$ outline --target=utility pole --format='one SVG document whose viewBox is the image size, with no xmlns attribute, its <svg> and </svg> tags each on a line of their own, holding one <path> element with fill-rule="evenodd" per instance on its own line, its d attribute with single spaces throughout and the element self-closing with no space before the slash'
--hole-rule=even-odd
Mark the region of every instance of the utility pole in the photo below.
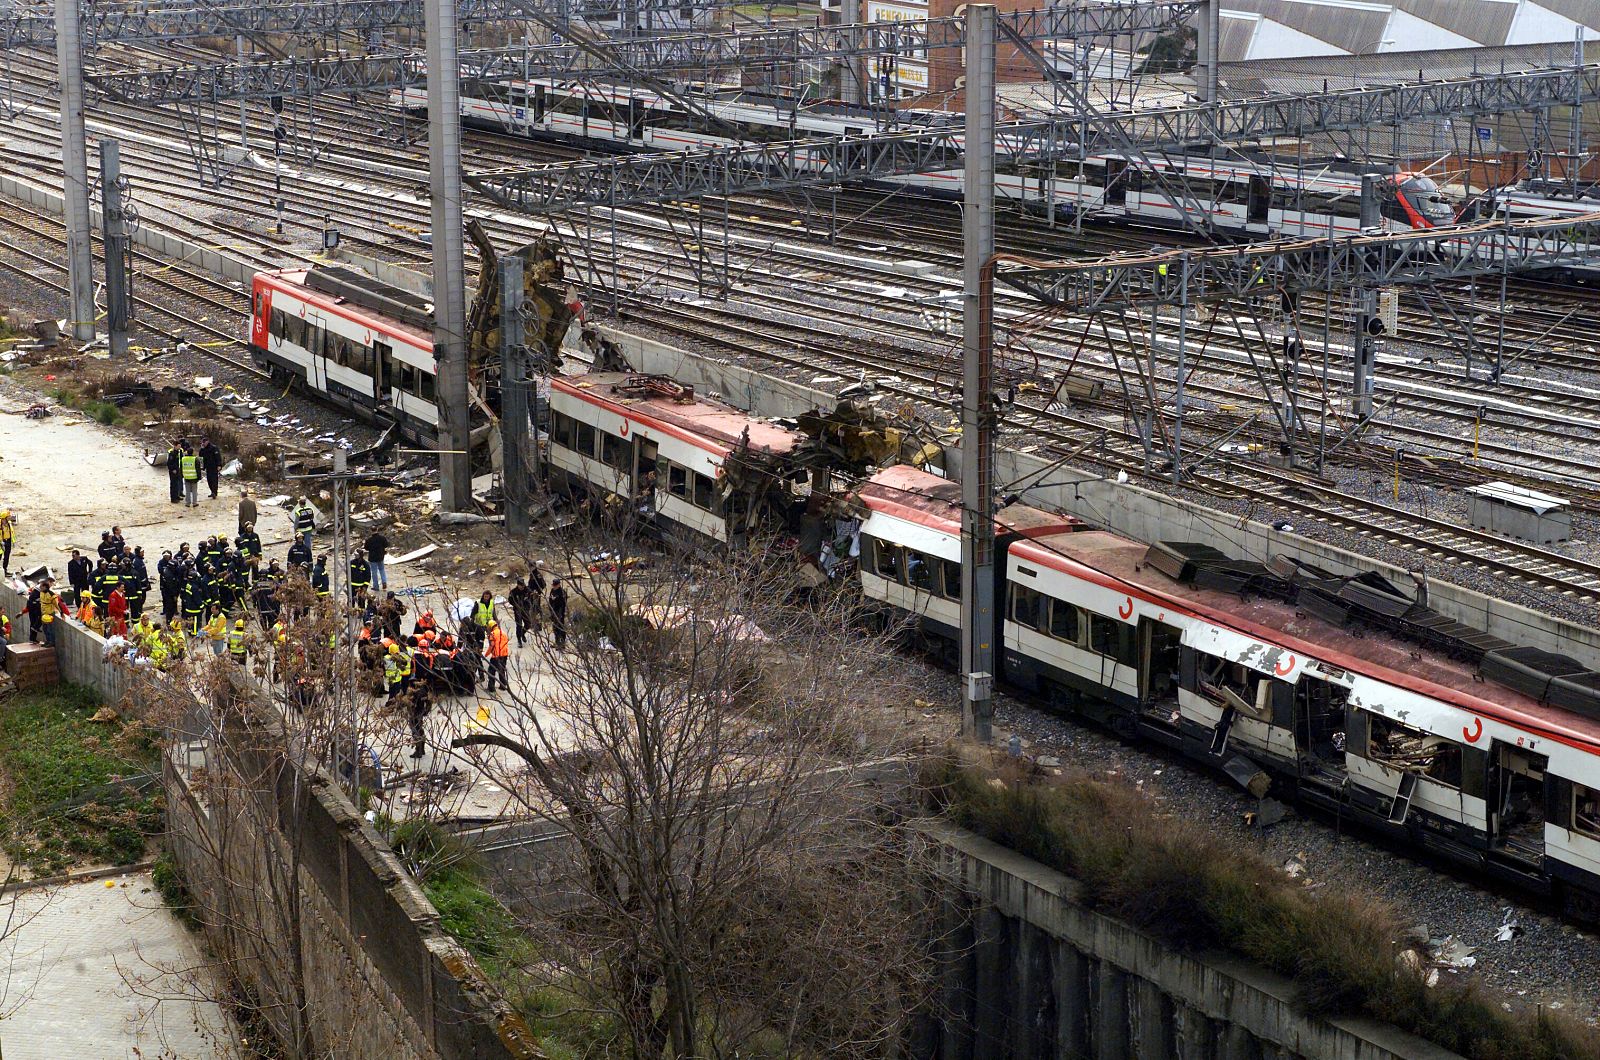
<svg viewBox="0 0 1600 1060">
<path fill-rule="evenodd" d="M 112 139 L 100 140 L 100 166 L 102 209 L 102 244 L 103 248 L 109 352 L 113 358 L 126 357 L 128 350 L 128 325 L 131 318 L 131 263 L 126 225 L 125 186 L 120 170 L 119 143 Z"/>
<path fill-rule="evenodd" d="M 248 148 L 247 102 L 241 95 L 239 102 L 239 127 L 240 147 Z M 242 34 L 237 34 L 235 40 L 237 64 L 242 68 L 246 62 L 246 37 Z"/>
<path fill-rule="evenodd" d="M 427 49 L 432 258 L 434 309 L 434 351 L 439 379 L 441 506 L 444 511 L 462 511 L 471 505 L 471 474 L 464 280 L 464 265 L 457 11 L 456 0 L 425 0 Z"/>
<path fill-rule="evenodd" d="M 92 341 L 95 336 L 95 308 L 86 140 L 84 112 L 82 56 L 80 46 L 80 9 L 76 0 L 56 0 L 55 9 L 62 151 L 64 212 L 66 224 L 70 299 L 69 324 L 74 339 L 80 342 Z"/>
<path fill-rule="evenodd" d="M 501 361 L 501 398 L 502 490 L 506 506 L 507 530 L 518 537 L 528 534 L 530 524 L 528 488 L 530 470 L 527 455 L 530 425 L 528 390 L 529 384 L 523 320 L 523 260 L 515 254 L 505 254 L 498 261 L 501 301 L 500 345 Z"/>
<path fill-rule="evenodd" d="M 1205 0 L 1198 13 L 1197 42 L 1196 95 L 1200 101 L 1208 103 L 1218 102 L 1218 69 L 1220 46 L 1220 0 Z"/>
<path fill-rule="evenodd" d="M 1353 377 L 1352 382 L 1352 411 L 1358 419 L 1365 420 L 1372 415 L 1376 351 L 1377 291 L 1362 288 L 1354 292 L 1355 309 L 1352 336 Z M 1380 178 L 1377 174 L 1367 173 L 1361 175 L 1360 210 L 1360 225 L 1363 230 L 1381 227 Z"/>
<path fill-rule="evenodd" d="M 962 575 L 961 617 L 962 733 L 985 744 L 991 740 L 993 674 L 995 670 L 994 531 L 992 479 L 994 452 L 992 277 L 994 250 L 995 55 L 996 7 L 976 4 L 967 7 L 965 114 L 963 317 L 964 360 L 961 439 L 963 524 L 961 545 Z"/>
</svg>

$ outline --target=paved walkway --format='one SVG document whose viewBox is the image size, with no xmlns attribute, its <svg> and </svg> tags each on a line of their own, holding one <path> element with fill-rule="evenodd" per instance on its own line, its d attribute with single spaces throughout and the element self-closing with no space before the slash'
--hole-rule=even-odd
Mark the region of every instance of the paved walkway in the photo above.
<svg viewBox="0 0 1600 1060">
<path fill-rule="evenodd" d="M 0 981 L 0 1046 L 6 1060 L 155 1060 L 231 1060 L 239 1055 L 233 1046 L 238 1039 L 231 1019 L 214 1003 L 196 1000 L 195 970 L 204 963 L 196 939 L 164 905 L 147 872 L 20 893 L 13 908 L 11 896 L 0 897 L 0 929 L 9 933 L 0 944 L 0 960 L 10 973 Z"/>
</svg>

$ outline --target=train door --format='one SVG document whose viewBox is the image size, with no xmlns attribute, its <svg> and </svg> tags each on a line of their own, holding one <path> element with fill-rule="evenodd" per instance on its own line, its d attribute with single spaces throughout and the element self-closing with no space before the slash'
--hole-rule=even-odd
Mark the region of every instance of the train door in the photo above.
<svg viewBox="0 0 1600 1060">
<path fill-rule="evenodd" d="M 326 392 L 328 387 L 326 362 L 328 346 L 333 339 L 326 327 L 327 321 L 324 315 L 314 310 L 308 310 L 306 315 L 308 364 L 306 377 L 308 385 L 319 392 Z"/>
<path fill-rule="evenodd" d="M 1294 734 L 1303 776 L 1314 777 L 1323 775 L 1337 778 L 1345 774 L 1348 690 L 1342 686 L 1308 676 L 1294 685 Z"/>
<path fill-rule="evenodd" d="M 1173 724 L 1177 716 L 1177 699 L 1180 680 L 1180 652 L 1181 632 L 1178 628 L 1147 617 L 1141 618 L 1138 628 L 1139 694 L 1146 713 Z"/>
<path fill-rule="evenodd" d="M 1249 178 L 1247 205 L 1247 224 L 1268 224 L 1272 190 L 1270 178 L 1266 175 L 1254 174 Z"/>
<path fill-rule="evenodd" d="M 393 373 L 393 359 L 392 348 L 388 343 L 376 340 L 373 344 L 374 361 L 372 369 L 373 385 L 373 398 L 380 405 L 392 403 L 389 391 L 392 384 L 391 377 Z"/>
<path fill-rule="evenodd" d="M 270 341 L 269 327 L 271 308 L 271 290 L 264 286 L 258 286 L 254 293 L 251 333 L 251 345 L 264 351 L 268 349 Z"/>
<path fill-rule="evenodd" d="M 1547 756 L 1496 740 L 1490 757 L 1488 790 L 1489 836 L 1491 849 L 1505 856 L 1537 866 L 1544 855 L 1544 829 L 1546 817 L 1546 788 Z"/>
<path fill-rule="evenodd" d="M 1108 159 L 1105 166 L 1104 189 L 1104 203 L 1111 205 L 1125 205 L 1128 187 L 1126 178 L 1128 162 L 1118 159 Z"/>
<path fill-rule="evenodd" d="M 633 470 L 631 495 L 636 501 L 640 514 L 648 518 L 654 514 L 659 448 L 657 441 L 636 435 L 635 440 L 636 444 Z"/>
<path fill-rule="evenodd" d="M 631 139 L 642 142 L 644 138 L 646 110 L 638 99 L 630 99 L 628 103 L 627 119 L 628 123 L 628 135 Z"/>
</svg>

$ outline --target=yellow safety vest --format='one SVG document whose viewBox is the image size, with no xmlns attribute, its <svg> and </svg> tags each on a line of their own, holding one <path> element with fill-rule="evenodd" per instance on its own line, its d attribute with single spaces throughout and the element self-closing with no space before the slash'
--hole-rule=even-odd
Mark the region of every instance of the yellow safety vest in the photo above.
<svg viewBox="0 0 1600 1060">
<path fill-rule="evenodd" d="M 227 634 L 227 620 L 225 616 L 219 615 L 209 621 L 205 627 L 208 639 L 215 641 L 223 641 Z"/>
<path fill-rule="evenodd" d="M 12 520 L 8 518 L 0 522 L 0 542 L 9 541 L 13 540 L 14 532 L 14 525 Z"/>
<path fill-rule="evenodd" d="M 57 616 L 59 608 L 59 597 L 52 592 L 46 592 L 41 594 L 40 598 L 42 623 L 52 623 Z"/>
<path fill-rule="evenodd" d="M 183 478 L 188 481 L 196 481 L 199 477 L 199 457 L 192 455 L 186 455 L 181 460 L 180 464 Z"/>
<path fill-rule="evenodd" d="M 246 631 L 237 628 L 230 631 L 228 635 L 229 652 L 235 655 L 246 655 Z"/>
</svg>

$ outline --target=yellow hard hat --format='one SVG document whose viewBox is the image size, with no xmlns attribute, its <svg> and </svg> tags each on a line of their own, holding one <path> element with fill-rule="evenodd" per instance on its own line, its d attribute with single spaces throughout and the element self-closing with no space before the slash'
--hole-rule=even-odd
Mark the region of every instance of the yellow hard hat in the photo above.
<svg viewBox="0 0 1600 1060">
<path fill-rule="evenodd" d="M 241 629 L 245 628 L 245 622 L 242 618 L 236 621 L 235 628 Z"/>
<path fill-rule="evenodd" d="M 398 655 L 400 652 L 400 648 L 398 644 L 391 644 L 389 647 L 389 653 L 393 655 Z"/>
</svg>

